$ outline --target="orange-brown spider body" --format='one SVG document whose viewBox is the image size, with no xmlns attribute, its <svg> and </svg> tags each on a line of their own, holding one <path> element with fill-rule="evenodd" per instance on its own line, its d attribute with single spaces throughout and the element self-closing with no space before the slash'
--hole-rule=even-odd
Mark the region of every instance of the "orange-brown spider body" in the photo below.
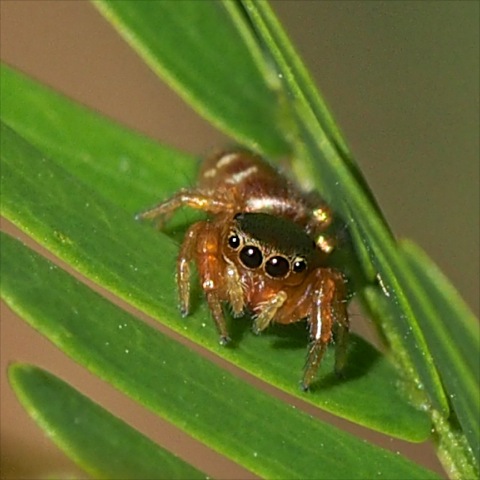
<svg viewBox="0 0 480 480">
<path fill-rule="evenodd" d="M 210 218 L 194 223 L 188 230 L 180 250 L 177 265 L 177 279 L 182 315 L 189 313 L 190 267 L 192 260 L 196 263 L 202 287 L 220 335 L 220 341 L 225 345 L 229 340 L 222 304 L 229 304 L 235 317 L 249 310 L 254 316 L 254 332 L 261 332 L 272 322 L 287 324 L 307 319 L 311 340 L 301 388 L 307 389 L 314 378 L 328 343 L 332 340 L 332 328 L 337 325 L 336 352 L 336 370 L 340 371 L 344 365 L 348 327 L 345 280 L 340 271 L 325 267 L 326 258 L 333 247 L 323 234 L 331 221 L 331 212 L 317 195 L 303 192 L 260 157 L 249 151 L 220 152 L 203 162 L 196 188 L 181 190 L 167 200 L 141 215 L 142 218 L 164 219 L 179 207 L 185 205 L 211 213 Z"/>
</svg>

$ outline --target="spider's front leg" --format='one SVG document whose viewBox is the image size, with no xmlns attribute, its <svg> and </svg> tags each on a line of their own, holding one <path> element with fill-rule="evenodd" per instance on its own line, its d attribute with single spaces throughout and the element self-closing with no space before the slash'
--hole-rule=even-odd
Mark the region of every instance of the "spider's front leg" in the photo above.
<svg viewBox="0 0 480 480">
<path fill-rule="evenodd" d="M 227 300 L 231 307 L 233 315 L 237 317 L 243 314 L 245 307 L 245 299 L 242 281 L 237 268 L 234 263 L 225 259 L 224 280 L 225 278 L 224 287 L 226 291 Z"/>
<path fill-rule="evenodd" d="M 340 272 L 329 269 L 318 269 L 316 275 L 313 303 L 313 307 L 309 318 L 311 342 L 308 353 L 302 384 L 302 389 L 307 390 L 314 379 L 329 342 L 332 338 L 332 331 L 334 324 L 338 326 L 336 334 L 335 369 L 336 373 L 340 374 L 346 362 L 346 351 L 348 338 L 349 324 L 346 305 L 347 301 L 345 285 L 345 280 Z"/>
<path fill-rule="evenodd" d="M 215 214 L 232 210 L 235 206 L 233 202 L 228 197 L 224 192 L 218 192 L 214 193 L 207 191 L 182 189 L 163 202 L 148 210 L 137 215 L 136 219 L 149 219 L 158 221 L 157 222 L 160 229 L 166 220 L 180 207 L 185 206 Z"/>
<path fill-rule="evenodd" d="M 200 221 L 191 226 L 187 232 L 179 254 L 177 265 L 177 278 L 180 300 L 180 308 L 183 315 L 187 315 L 189 311 L 190 283 L 190 264 L 193 259 L 196 263 L 202 288 L 205 293 L 210 310 L 220 335 L 220 344 L 227 344 L 230 340 L 222 307 L 222 302 L 230 300 L 228 290 L 224 287 L 229 284 L 225 280 L 224 275 L 229 273 L 225 268 L 225 263 L 220 253 L 220 242 L 218 226 L 215 222 L 205 221 Z"/>
<path fill-rule="evenodd" d="M 176 277 L 180 304 L 180 310 L 183 317 L 187 316 L 189 314 L 190 306 L 190 286 L 191 272 L 190 263 L 195 259 L 197 240 L 200 233 L 205 227 L 206 222 L 200 221 L 190 226 L 186 233 L 178 255 L 177 264 L 177 273 Z"/>
</svg>

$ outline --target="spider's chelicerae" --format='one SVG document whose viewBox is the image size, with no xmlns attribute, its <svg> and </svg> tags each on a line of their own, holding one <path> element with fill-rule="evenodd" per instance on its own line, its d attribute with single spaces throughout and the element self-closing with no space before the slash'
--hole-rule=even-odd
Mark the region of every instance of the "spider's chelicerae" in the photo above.
<svg viewBox="0 0 480 480">
<path fill-rule="evenodd" d="M 185 205 L 208 212 L 211 218 L 192 224 L 188 230 L 180 250 L 177 265 L 177 279 L 182 315 L 189 313 L 190 269 L 191 260 L 196 262 L 203 290 L 220 335 L 220 342 L 225 345 L 229 340 L 222 304 L 229 303 L 235 317 L 249 310 L 254 316 L 254 332 L 261 332 L 272 322 L 287 324 L 307 319 L 311 340 L 301 388 L 307 389 L 314 378 L 326 348 L 332 337 L 332 330 L 336 325 L 336 371 L 340 372 L 344 364 L 349 321 L 347 316 L 345 279 L 338 270 L 326 267 L 325 261 L 333 247 L 323 233 L 332 221 L 331 211 L 317 195 L 303 192 L 260 157 L 248 151 L 239 150 L 216 154 L 203 162 L 196 188 L 181 190 L 167 200 L 140 215 L 141 218 L 162 220 L 178 208 Z"/>
</svg>

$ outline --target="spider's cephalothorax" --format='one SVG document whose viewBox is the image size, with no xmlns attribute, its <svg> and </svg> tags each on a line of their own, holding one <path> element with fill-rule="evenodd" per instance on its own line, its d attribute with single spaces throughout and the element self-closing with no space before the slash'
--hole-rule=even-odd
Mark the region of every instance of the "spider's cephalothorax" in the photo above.
<svg viewBox="0 0 480 480">
<path fill-rule="evenodd" d="M 348 326 L 345 280 L 340 271 L 325 267 L 325 259 L 332 249 L 332 245 L 323 234 L 331 222 L 331 212 L 318 196 L 303 192 L 260 157 L 246 151 L 221 152 L 209 158 L 203 163 L 196 188 L 181 190 L 169 199 L 141 215 L 142 218 L 156 218 L 161 220 L 181 206 L 185 205 L 209 212 L 211 217 L 190 226 L 181 247 L 177 265 L 177 277 L 182 315 L 189 314 L 190 263 L 195 260 L 207 301 L 220 334 L 221 344 L 229 341 L 222 303 L 228 303 L 237 317 L 247 310 L 254 313 L 254 331 L 261 332 L 272 322 L 287 324 L 305 319 L 309 322 L 311 341 L 301 388 L 307 389 L 314 378 L 326 348 L 332 337 L 333 325 L 337 324 L 336 353 L 336 370 L 340 371 L 344 364 Z"/>
</svg>

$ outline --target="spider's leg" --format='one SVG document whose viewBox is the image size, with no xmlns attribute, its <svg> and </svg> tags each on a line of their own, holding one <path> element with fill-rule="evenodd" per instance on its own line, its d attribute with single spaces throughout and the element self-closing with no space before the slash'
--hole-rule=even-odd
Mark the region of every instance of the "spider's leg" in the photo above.
<svg viewBox="0 0 480 480">
<path fill-rule="evenodd" d="M 224 268 L 225 267 L 223 258 L 219 251 L 219 245 L 221 241 L 219 237 L 219 233 L 215 224 L 207 221 L 202 223 L 202 227 L 197 236 L 196 253 L 196 260 L 202 287 L 205 293 L 207 301 L 218 331 L 220 335 L 220 344 L 227 344 L 230 340 L 222 307 L 222 302 L 228 301 L 228 295 L 225 289 Z"/>
<path fill-rule="evenodd" d="M 220 195 L 222 194 L 213 195 L 208 192 L 193 190 L 182 189 L 168 199 L 163 202 L 144 212 L 140 213 L 135 217 L 138 219 L 153 219 L 157 220 L 160 226 L 174 211 L 183 206 L 185 206 L 215 214 L 232 210 L 234 206 L 231 201 L 227 199 L 227 195 Z"/>
<path fill-rule="evenodd" d="M 227 261 L 225 269 L 225 287 L 228 297 L 228 301 L 231 306 L 234 316 L 239 316 L 243 313 L 245 306 L 244 289 L 241 278 L 235 265 L 231 262 Z"/>
<path fill-rule="evenodd" d="M 223 311 L 220 299 L 219 299 L 218 295 L 214 290 L 206 291 L 206 298 L 218 331 L 220 336 L 219 341 L 221 345 L 227 345 L 231 340 L 229 336 Z"/>
<path fill-rule="evenodd" d="M 320 269 L 317 278 L 317 284 L 314 290 L 313 306 L 312 313 L 309 319 L 311 343 L 309 349 L 302 384 L 304 390 L 308 389 L 317 372 L 328 344 L 332 337 L 332 329 L 334 324 L 338 325 L 336 353 L 336 363 L 335 368 L 338 373 L 343 368 L 346 358 L 346 350 L 348 331 L 348 318 L 346 308 L 345 280 L 338 271 L 327 269 Z"/>
<path fill-rule="evenodd" d="M 177 266 L 177 283 L 179 295 L 180 309 L 182 316 L 188 315 L 190 303 L 190 284 L 191 270 L 190 265 L 192 260 L 194 260 L 196 251 L 196 247 L 199 235 L 205 227 L 205 222 L 201 221 L 190 226 L 186 233 L 178 255 Z"/>
</svg>

